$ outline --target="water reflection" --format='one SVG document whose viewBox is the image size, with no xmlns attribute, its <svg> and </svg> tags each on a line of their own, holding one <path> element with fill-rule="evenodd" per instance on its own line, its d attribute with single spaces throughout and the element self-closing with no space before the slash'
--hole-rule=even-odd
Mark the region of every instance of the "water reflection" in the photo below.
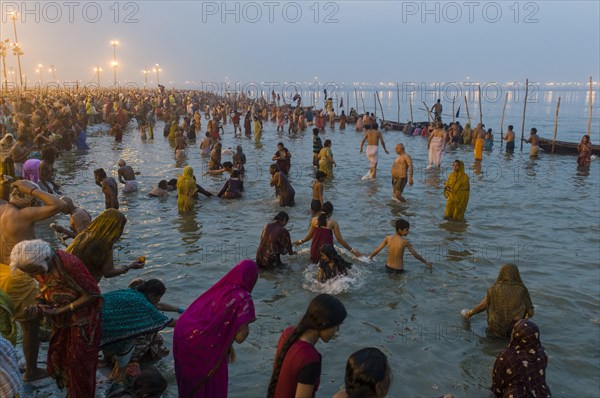
<svg viewBox="0 0 600 398">
<path fill-rule="evenodd" d="M 187 246 L 195 244 L 202 236 L 202 233 L 199 232 L 201 227 L 196 218 L 196 211 L 188 214 L 180 214 L 174 221 L 175 226 L 181 235 L 181 239 L 183 243 Z"/>
</svg>

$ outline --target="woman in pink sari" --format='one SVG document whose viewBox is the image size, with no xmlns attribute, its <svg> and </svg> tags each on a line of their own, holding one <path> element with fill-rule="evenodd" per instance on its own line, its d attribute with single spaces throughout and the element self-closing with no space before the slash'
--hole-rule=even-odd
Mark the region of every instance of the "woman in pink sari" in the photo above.
<svg viewBox="0 0 600 398">
<path fill-rule="evenodd" d="M 249 335 L 249 324 L 255 320 L 255 312 L 251 292 L 258 278 L 258 267 L 254 261 L 244 260 L 238 264 L 214 285 L 192 303 L 178 320 L 175 328 L 173 342 L 173 351 L 178 389 L 180 398 L 226 398 L 228 394 L 228 359 L 233 362 L 235 355 L 232 345 L 234 341 L 241 344 Z"/>
</svg>

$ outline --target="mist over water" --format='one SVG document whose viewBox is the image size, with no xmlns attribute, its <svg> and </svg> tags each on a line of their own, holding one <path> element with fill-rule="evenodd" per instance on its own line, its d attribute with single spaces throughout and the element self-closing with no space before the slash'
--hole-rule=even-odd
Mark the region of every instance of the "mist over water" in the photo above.
<svg viewBox="0 0 600 398">
<path fill-rule="evenodd" d="M 324 359 L 318 396 L 329 397 L 342 386 L 347 356 L 361 347 L 374 346 L 383 350 L 392 362 L 393 380 L 389 397 L 433 397 L 449 391 L 458 397 L 489 397 L 493 361 L 508 342 L 486 337 L 484 313 L 474 317 L 469 325 L 461 320 L 460 309 L 476 306 L 494 281 L 502 263 L 517 263 L 535 306 L 535 322 L 540 326 L 542 342 L 548 354 L 547 382 L 556 397 L 598 397 L 600 328 L 600 250 L 600 162 L 595 159 L 588 173 L 577 171 L 575 156 L 552 156 L 542 152 L 537 160 L 528 159 L 529 144 L 509 157 L 500 148 L 498 132 L 503 102 L 494 106 L 484 103 L 484 123 L 497 133 L 493 151 L 486 153 L 480 167 L 474 167 L 472 146 L 446 150 L 439 173 L 427 173 L 426 139 L 406 136 L 399 132 L 383 132 L 389 156 L 380 149 L 377 180 L 362 180 L 370 165 L 365 155 L 358 155 L 361 137 L 350 124 L 344 132 L 327 128 L 321 139 L 331 139 L 336 166 L 333 181 L 325 183 L 324 197 L 335 205 L 334 214 L 346 242 L 368 256 L 387 235 L 394 233 L 393 222 L 402 217 L 411 223 L 409 238 L 417 252 L 433 263 L 432 271 L 406 252 L 404 275 L 387 275 L 384 270 L 386 250 L 379 254 L 373 262 L 359 261 L 338 246 L 338 250 L 354 265 L 348 276 L 323 284 L 315 281 L 317 266 L 310 264 L 308 243 L 297 248 L 299 255 L 282 257 L 287 268 L 262 273 L 253 293 L 257 317 L 246 342 L 236 346 L 238 361 L 229 365 L 230 397 L 261 397 L 265 394 L 280 333 L 288 325 L 298 322 L 311 298 L 322 291 L 334 294 L 344 302 L 349 315 L 334 340 L 316 345 Z M 302 239 L 309 227 L 312 178 L 312 131 L 291 136 L 275 132 L 276 125 L 266 121 L 261 148 L 247 138 L 233 139 L 233 125 L 225 125 L 224 150 L 242 143 L 248 160 L 244 197 L 238 200 L 199 197 L 194 214 L 178 215 L 175 193 L 162 202 L 146 195 L 162 179 L 171 179 L 181 173 L 167 140 L 162 137 L 163 123 L 157 123 L 154 141 L 141 141 L 133 121 L 121 143 L 114 143 L 103 126 L 90 128 L 88 153 L 67 153 L 57 161 L 57 175 L 63 184 L 62 191 L 96 217 L 105 207 L 100 188 L 94 184 L 93 170 L 102 167 L 115 174 L 120 157 L 139 171 L 140 193 L 120 195 L 120 209 L 129 219 L 122 239 L 115 247 L 116 264 L 126 263 L 143 254 L 147 259 L 146 269 L 101 282 L 102 292 L 123 288 L 135 277 L 160 278 L 168 288 L 163 301 L 186 307 L 243 258 L 254 258 L 263 226 L 281 209 L 290 213 L 289 229 L 293 240 Z M 548 137 L 554 118 L 556 95 L 562 95 L 558 139 L 578 142 L 587 127 L 585 94 L 543 94 L 538 104 L 529 104 L 525 129 L 536 126 L 541 136 Z M 464 224 L 444 220 L 444 184 L 454 159 L 463 159 L 472 186 Z M 279 209 L 269 182 L 268 166 L 280 140 L 293 153 L 290 180 L 296 192 L 296 207 Z M 390 173 L 394 144 L 403 142 L 414 163 L 414 185 L 405 189 L 406 204 L 393 201 Z M 189 160 L 202 187 L 216 193 L 222 187 L 225 177 L 201 176 L 207 169 L 207 159 L 201 157 L 196 143 L 188 149 Z M 170 383 L 168 397 L 177 397 L 172 355 L 157 364 Z M 507 106 L 505 125 L 512 123 L 519 136 L 522 102 Z M 394 120 L 396 103 L 384 95 L 382 100 L 386 119 Z M 599 143 L 597 107 L 592 132 L 592 143 Z M 172 345 L 172 329 L 162 332 L 169 349 Z M 402 120 L 406 120 L 407 106 L 401 103 Z M 478 119 L 478 111 L 470 109 L 472 119 Z M 426 120 L 425 111 L 420 111 L 418 120 Z"/>
</svg>

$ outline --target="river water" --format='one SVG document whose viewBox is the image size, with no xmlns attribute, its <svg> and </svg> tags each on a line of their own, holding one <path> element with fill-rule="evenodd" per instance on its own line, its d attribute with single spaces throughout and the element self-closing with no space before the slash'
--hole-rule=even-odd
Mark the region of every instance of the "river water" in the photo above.
<svg viewBox="0 0 600 398">
<path fill-rule="evenodd" d="M 481 301 L 503 263 L 516 263 L 530 292 L 543 343 L 550 358 L 546 378 L 555 397 L 597 397 L 600 385 L 600 270 L 600 162 L 594 159 L 588 174 L 576 170 L 576 157 L 541 154 L 538 160 L 529 160 L 527 143 L 524 151 L 507 157 L 497 141 L 492 152 L 485 155 L 480 169 L 474 169 L 472 147 L 446 151 L 440 173 L 426 173 L 427 159 L 426 139 L 406 136 L 398 132 L 383 133 L 390 155 L 381 152 L 378 179 L 361 180 L 368 170 L 368 160 L 357 152 L 362 136 L 350 127 L 343 131 L 327 129 L 321 138 L 330 140 L 337 165 L 333 182 L 325 184 L 325 198 L 335 205 L 334 215 L 347 242 L 364 253 L 372 252 L 387 234 L 393 234 L 393 222 L 401 216 L 411 223 L 409 238 L 416 250 L 434 264 L 431 271 L 409 254 L 405 258 L 406 275 L 389 277 L 384 271 L 385 250 L 372 262 L 355 260 L 349 277 L 325 286 L 315 282 L 316 266 L 310 264 L 306 244 L 297 256 L 283 257 L 289 266 L 282 271 L 262 273 L 253 293 L 257 317 L 247 341 L 237 346 L 238 362 L 230 367 L 230 397 L 263 397 L 268 386 L 277 341 L 283 328 L 298 321 L 312 296 L 320 292 L 331 292 L 343 301 L 349 314 L 336 339 L 316 346 L 324 356 L 319 397 L 330 397 L 343 383 L 346 359 L 353 351 L 366 346 L 380 347 L 388 356 L 394 369 L 390 397 L 434 397 L 450 391 L 457 397 L 488 397 L 494 358 L 508 342 L 485 337 L 485 314 L 474 317 L 469 325 L 462 321 L 459 310 L 472 307 Z M 182 171 L 162 133 L 162 122 L 156 126 L 155 141 L 141 141 L 133 121 L 122 143 L 114 143 L 102 127 L 92 127 L 88 141 L 91 152 L 66 154 L 58 162 L 58 172 L 66 193 L 96 217 L 104 208 L 103 196 L 93 180 L 93 169 L 101 167 L 114 172 L 121 157 L 141 173 L 139 194 L 120 194 L 121 209 L 129 220 L 114 255 L 119 265 L 143 255 L 147 257 L 146 269 L 101 282 L 103 292 L 125 287 L 132 277 L 159 278 L 168 286 L 163 301 L 186 307 L 241 259 L 254 257 L 262 227 L 279 211 L 267 170 L 278 142 L 282 140 L 293 155 L 291 181 L 296 191 L 296 207 L 284 209 L 291 215 L 288 227 L 294 240 L 304 237 L 308 227 L 312 174 L 312 143 L 310 130 L 294 137 L 275 132 L 275 124 L 266 122 L 262 147 L 257 148 L 249 139 L 233 139 L 231 123 L 225 126 L 224 149 L 242 143 L 248 159 L 244 198 L 235 202 L 201 197 L 193 215 L 178 215 L 175 194 L 163 202 L 145 196 L 159 180 L 173 178 Z M 444 221 L 443 185 L 454 159 L 464 160 L 472 184 L 465 224 Z M 408 202 L 401 204 L 391 200 L 390 171 L 395 143 L 403 142 L 415 165 L 414 184 L 405 191 Z M 576 105 L 566 107 L 564 119 L 569 121 L 564 137 L 577 142 L 587 127 L 584 96 L 580 93 Z M 553 125 L 553 100 L 541 100 L 525 127 Z M 168 397 L 177 396 L 171 355 L 157 365 L 170 383 Z M 201 158 L 196 144 L 189 149 L 189 161 L 198 177 L 206 170 L 206 159 Z M 225 181 L 222 177 L 199 177 L 199 184 L 216 193 Z M 510 111 L 509 123 L 520 126 L 520 112 L 515 104 Z M 598 112 L 596 108 L 592 142 L 598 142 Z M 172 329 L 162 332 L 168 346 L 172 347 Z M 500 124 L 496 112 L 483 120 Z M 40 229 L 40 236 L 53 239 Z"/>
</svg>

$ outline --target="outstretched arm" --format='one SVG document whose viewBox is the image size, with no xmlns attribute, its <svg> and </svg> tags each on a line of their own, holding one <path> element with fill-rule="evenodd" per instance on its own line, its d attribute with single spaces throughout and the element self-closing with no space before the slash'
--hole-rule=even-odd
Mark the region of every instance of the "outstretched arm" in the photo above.
<svg viewBox="0 0 600 398">
<path fill-rule="evenodd" d="M 387 245 L 388 241 L 388 237 L 386 237 L 382 242 L 372 253 L 369 257 L 370 261 L 371 260 Z"/>
<path fill-rule="evenodd" d="M 466 319 L 470 318 L 474 315 L 479 313 L 483 311 L 487 308 L 487 294 L 482 301 L 476 306 L 471 309 L 464 314 L 463 315 Z"/>
<path fill-rule="evenodd" d="M 361 257 L 361 253 L 357 250 L 353 249 L 343 238 L 340 231 L 338 223 L 334 221 L 333 224 L 333 231 L 336 238 L 339 243 L 351 253 L 357 257 Z"/>
<path fill-rule="evenodd" d="M 415 251 L 410 243 L 407 243 L 407 246 L 406 246 L 412 255 L 419 260 L 425 264 L 430 268 L 432 267 L 432 263 L 429 262 L 422 257 Z"/>
</svg>

